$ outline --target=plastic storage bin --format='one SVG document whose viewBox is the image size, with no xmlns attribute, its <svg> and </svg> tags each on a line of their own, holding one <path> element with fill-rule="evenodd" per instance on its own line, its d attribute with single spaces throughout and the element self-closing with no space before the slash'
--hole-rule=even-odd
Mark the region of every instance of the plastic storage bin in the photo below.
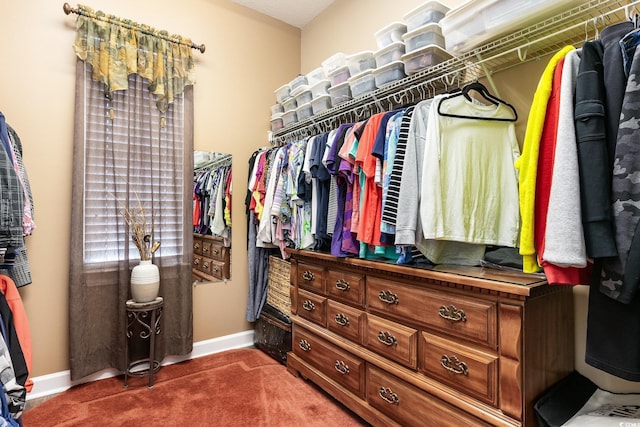
<svg viewBox="0 0 640 427">
<path fill-rule="evenodd" d="M 388 25 L 377 31 L 374 35 L 378 48 L 382 49 L 394 43 L 402 41 L 402 36 L 407 30 L 407 26 L 402 22 L 396 21 Z"/>
<path fill-rule="evenodd" d="M 375 84 L 378 88 L 383 86 L 394 81 L 399 80 L 406 77 L 404 63 L 401 61 L 395 61 L 388 64 L 373 71 L 374 76 L 375 80 Z"/>
<path fill-rule="evenodd" d="M 339 52 L 326 59 L 322 62 L 322 66 L 326 75 L 328 76 L 336 70 L 342 67 L 347 65 L 346 58 L 346 54 Z"/>
<path fill-rule="evenodd" d="M 314 115 L 318 114 L 332 107 L 330 95 L 322 95 L 316 98 L 311 101 L 312 110 Z"/>
<path fill-rule="evenodd" d="M 332 86 L 335 86 L 345 82 L 350 78 L 351 74 L 350 74 L 349 66 L 345 65 L 336 69 L 328 74 L 328 76 Z"/>
<path fill-rule="evenodd" d="M 392 62 L 400 60 L 402 55 L 406 53 L 405 50 L 405 44 L 401 41 L 395 42 L 379 50 L 374 53 L 374 59 L 375 59 L 377 68 L 383 67 Z"/>
<path fill-rule="evenodd" d="M 307 77 L 304 75 L 299 75 L 295 78 L 289 83 L 290 91 L 291 92 L 295 91 L 298 88 L 302 86 L 307 86 L 308 84 Z"/>
<path fill-rule="evenodd" d="M 327 77 L 325 71 L 323 67 L 319 67 L 306 74 L 308 85 L 312 86 L 319 82 L 319 81 L 326 80 Z"/>
<path fill-rule="evenodd" d="M 277 113 L 271 116 L 271 129 L 272 131 L 276 131 L 283 128 L 284 127 L 283 118 L 283 113 Z"/>
<path fill-rule="evenodd" d="M 279 113 L 283 113 L 284 112 L 284 108 L 282 104 L 278 103 L 277 103 L 271 107 L 271 114 L 272 116 Z"/>
<path fill-rule="evenodd" d="M 291 96 L 295 98 L 297 106 L 300 106 L 306 103 L 309 103 L 312 99 L 312 94 L 309 85 L 302 85 L 304 86 L 299 86 L 291 92 Z"/>
<path fill-rule="evenodd" d="M 474 0 L 465 3 L 449 12 L 446 17 L 441 20 L 442 32 L 445 39 L 445 48 L 452 53 L 457 54 L 468 52 L 474 48 L 508 33 L 535 23 L 568 9 L 582 4 L 583 0 Z"/>
<path fill-rule="evenodd" d="M 298 121 L 297 116 L 296 110 L 294 110 L 283 113 L 282 119 L 283 121 L 283 126 L 286 127 Z"/>
<path fill-rule="evenodd" d="M 431 23 L 422 26 L 410 32 L 406 33 L 403 37 L 407 53 L 418 49 L 428 45 L 436 45 L 442 48 L 445 48 L 445 40 L 442 34 L 442 30 L 440 24 L 436 23 Z"/>
<path fill-rule="evenodd" d="M 332 105 L 336 106 L 352 99 L 352 96 L 349 84 L 347 81 L 343 82 L 343 83 L 333 86 L 328 89 L 331 100 Z"/>
<path fill-rule="evenodd" d="M 312 107 L 310 102 L 309 102 L 299 106 L 296 110 L 296 116 L 298 121 L 301 121 L 306 119 L 312 116 L 313 114 Z"/>
<path fill-rule="evenodd" d="M 347 57 L 347 62 L 349 69 L 350 76 L 354 76 L 361 73 L 371 69 L 376 68 L 376 64 L 373 53 L 372 51 L 364 51 L 359 53 L 351 55 Z"/>
<path fill-rule="evenodd" d="M 425 68 L 431 67 L 451 58 L 451 55 L 441 48 L 435 45 L 430 45 L 406 54 L 402 56 L 402 60 L 405 66 L 405 73 L 409 75 Z"/>
<path fill-rule="evenodd" d="M 290 89 L 289 84 L 286 84 L 275 90 L 276 101 L 281 104 L 284 100 L 290 96 Z"/>
<path fill-rule="evenodd" d="M 282 103 L 284 110 L 285 113 L 291 111 L 295 110 L 297 107 L 297 103 L 295 98 L 291 96 L 285 99 L 284 99 Z"/>
<path fill-rule="evenodd" d="M 320 80 L 310 88 L 312 96 L 312 99 L 315 99 L 324 95 L 328 95 L 328 90 L 331 85 L 331 82 L 327 79 L 323 80 Z"/>
<path fill-rule="evenodd" d="M 429 1 L 410 11 L 404 15 L 404 20 L 406 24 L 408 33 L 424 25 L 431 23 L 436 23 L 440 21 L 450 9 L 446 6 L 438 1 Z M 492 2 L 496 0 L 488 0 Z"/>
<path fill-rule="evenodd" d="M 352 96 L 354 98 L 364 95 L 373 91 L 376 89 L 375 78 L 372 70 L 367 70 L 363 72 L 349 78 L 348 82 L 351 90 Z"/>
</svg>

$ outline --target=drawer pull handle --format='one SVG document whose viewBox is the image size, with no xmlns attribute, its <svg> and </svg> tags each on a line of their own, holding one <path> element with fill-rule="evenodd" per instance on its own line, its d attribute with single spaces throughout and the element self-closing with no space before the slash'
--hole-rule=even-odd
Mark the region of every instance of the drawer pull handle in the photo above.
<svg viewBox="0 0 640 427">
<path fill-rule="evenodd" d="M 199 265 L 200 261 L 199 259 L 194 259 L 194 265 L 197 265 L 195 266 Z"/>
<path fill-rule="evenodd" d="M 344 375 L 349 374 L 349 367 L 344 361 L 340 361 L 336 360 L 335 365 L 335 370 Z"/>
<path fill-rule="evenodd" d="M 315 308 L 315 306 L 313 302 L 309 300 L 305 300 L 303 303 L 303 309 L 305 309 L 307 311 L 313 311 Z"/>
<path fill-rule="evenodd" d="M 205 261 L 203 265 L 204 270 L 205 269 L 208 269 L 209 267 L 209 263 Z"/>
<path fill-rule="evenodd" d="M 382 399 L 388 403 L 398 405 L 399 403 L 399 399 L 398 395 L 389 388 L 387 387 L 381 387 L 379 391 L 379 395 Z"/>
<path fill-rule="evenodd" d="M 456 308 L 453 304 L 448 306 L 441 306 L 438 311 L 438 314 L 443 318 L 452 322 L 466 322 L 467 320 L 464 310 Z"/>
<path fill-rule="evenodd" d="M 441 365 L 447 370 L 455 374 L 468 376 L 468 368 L 466 364 L 458 359 L 456 356 L 451 356 L 443 355 L 441 359 Z"/>
<path fill-rule="evenodd" d="M 220 253 L 219 249 L 215 248 L 213 251 L 213 254 L 218 255 Z"/>
<path fill-rule="evenodd" d="M 390 304 L 398 304 L 399 300 L 397 295 L 388 290 L 384 290 L 386 291 L 381 291 L 379 294 L 379 299 L 384 302 Z"/>
<path fill-rule="evenodd" d="M 197 250 L 201 247 L 200 246 L 199 243 L 194 243 L 194 249 Z"/>
<path fill-rule="evenodd" d="M 380 331 L 377 337 L 379 341 L 385 345 L 390 346 L 395 345 L 397 342 L 396 338 L 388 332 L 386 331 Z"/>
<path fill-rule="evenodd" d="M 302 278 L 307 281 L 311 281 L 314 280 L 314 275 L 311 271 L 305 270 L 302 274 Z"/>
<path fill-rule="evenodd" d="M 335 321 L 338 325 L 345 326 L 349 325 L 349 318 L 342 313 L 338 313 L 335 317 Z"/>
<path fill-rule="evenodd" d="M 302 350 L 307 352 L 311 350 L 311 346 L 309 342 L 307 340 L 303 339 L 301 339 L 299 343 L 299 346 Z"/>
<path fill-rule="evenodd" d="M 220 270 L 221 269 L 217 266 L 216 266 L 212 268 L 213 272 L 218 273 Z"/>
<path fill-rule="evenodd" d="M 209 247 L 205 246 L 204 246 L 202 250 L 204 251 L 202 252 L 206 252 L 205 253 L 209 251 Z"/>
<path fill-rule="evenodd" d="M 338 279 L 335 284 L 335 286 L 338 290 L 342 291 L 346 291 L 349 290 L 350 286 L 348 281 L 342 279 Z"/>
</svg>

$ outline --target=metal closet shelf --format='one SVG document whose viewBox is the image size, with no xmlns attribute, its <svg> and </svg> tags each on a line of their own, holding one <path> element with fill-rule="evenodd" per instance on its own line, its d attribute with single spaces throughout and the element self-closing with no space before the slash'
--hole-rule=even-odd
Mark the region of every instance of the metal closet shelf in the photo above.
<svg viewBox="0 0 640 427">
<path fill-rule="evenodd" d="M 343 103 L 272 133 L 272 144 L 281 144 L 294 139 L 298 139 L 334 129 L 341 123 L 355 122 L 378 112 L 387 111 L 442 93 L 482 77 L 486 77 L 496 93 L 492 77 L 496 73 L 526 62 L 538 59 L 545 55 L 556 52 L 566 45 L 581 46 L 584 41 L 597 38 L 600 30 L 609 25 L 630 18 L 640 1 L 602 0 L 591 0 L 538 23 L 504 36 L 467 52 L 380 88 L 370 93 Z"/>
</svg>

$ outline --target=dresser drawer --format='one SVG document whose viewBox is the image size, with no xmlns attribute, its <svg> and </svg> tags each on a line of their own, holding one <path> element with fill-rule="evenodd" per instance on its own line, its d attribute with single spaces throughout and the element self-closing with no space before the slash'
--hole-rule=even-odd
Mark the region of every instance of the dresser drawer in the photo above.
<svg viewBox="0 0 640 427">
<path fill-rule="evenodd" d="M 297 309 L 297 314 L 302 317 L 318 324 L 326 328 L 326 311 L 327 299 L 324 297 L 298 288 Z"/>
<path fill-rule="evenodd" d="M 365 316 L 364 312 L 349 306 L 330 300 L 329 299 L 327 310 L 327 325 L 328 329 L 356 343 L 361 344 L 363 335 L 365 320 Z"/>
<path fill-rule="evenodd" d="M 413 323 L 419 323 L 446 333 L 453 337 L 467 339 L 494 349 L 497 347 L 497 304 L 494 302 L 418 287 L 383 279 L 368 277 L 366 284 L 366 302 L 369 310 L 380 313 Z"/>
<path fill-rule="evenodd" d="M 194 255 L 194 261 L 193 268 L 194 268 L 203 273 L 217 279 L 225 279 L 225 264 L 221 262 L 212 260 L 212 259 L 201 256 Z"/>
<path fill-rule="evenodd" d="M 212 258 L 212 259 L 224 262 L 228 257 L 227 253 L 229 249 L 223 246 L 222 242 L 208 240 L 203 242 L 202 251 L 203 255 Z"/>
<path fill-rule="evenodd" d="M 326 276 L 326 294 L 332 298 L 344 302 L 353 304 L 362 307 L 364 302 L 364 285 L 365 281 L 363 275 L 354 273 L 346 272 L 338 270 L 328 270 Z"/>
<path fill-rule="evenodd" d="M 417 369 L 417 349 L 418 331 L 403 325 L 369 314 L 366 315 L 365 340 L 365 345 L 372 350 L 413 369 Z"/>
<path fill-rule="evenodd" d="M 429 394 L 370 364 L 367 368 L 366 379 L 366 396 L 369 404 L 405 426 L 454 427 L 466 426 L 475 427 L 488 425 L 480 420 Z"/>
<path fill-rule="evenodd" d="M 496 355 L 467 347 L 454 342 L 422 331 L 420 342 L 420 356 L 419 367 L 421 372 L 428 376 L 492 405 L 497 405 L 497 389 L 498 359 Z"/>
<path fill-rule="evenodd" d="M 324 293 L 324 268 L 299 262 L 297 268 L 297 276 L 296 278 L 298 286 L 323 293 Z"/>
<path fill-rule="evenodd" d="M 297 325 L 294 325 L 292 342 L 293 352 L 297 355 L 306 360 L 319 369 L 334 380 L 342 385 L 361 398 L 364 398 L 365 384 L 365 362 L 361 359 L 337 347 L 306 331 Z"/>
<path fill-rule="evenodd" d="M 203 242 L 201 238 L 197 237 L 194 234 L 193 241 L 193 253 L 197 255 L 202 255 L 202 244 Z"/>
</svg>

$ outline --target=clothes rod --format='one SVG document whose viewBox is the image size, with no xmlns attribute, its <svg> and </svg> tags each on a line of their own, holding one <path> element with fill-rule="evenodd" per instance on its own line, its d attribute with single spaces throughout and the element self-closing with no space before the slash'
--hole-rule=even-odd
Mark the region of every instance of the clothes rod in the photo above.
<svg viewBox="0 0 640 427">
<path fill-rule="evenodd" d="M 70 4 L 65 2 L 63 5 L 63 10 L 66 15 L 73 13 L 78 15 L 83 14 L 81 10 L 80 9 L 71 7 Z M 195 43 L 191 43 L 190 46 L 193 49 L 199 50 L 202 53 L 204 53 L 206 48 L 204 44 L 199 45 Z M 168 40 L 176 42 L 175 41 L 175 40 L 169 37 L 164 37 Z M 100 19 L 106 20 L 108 20 L 104 18 Z"/>
</svg>

